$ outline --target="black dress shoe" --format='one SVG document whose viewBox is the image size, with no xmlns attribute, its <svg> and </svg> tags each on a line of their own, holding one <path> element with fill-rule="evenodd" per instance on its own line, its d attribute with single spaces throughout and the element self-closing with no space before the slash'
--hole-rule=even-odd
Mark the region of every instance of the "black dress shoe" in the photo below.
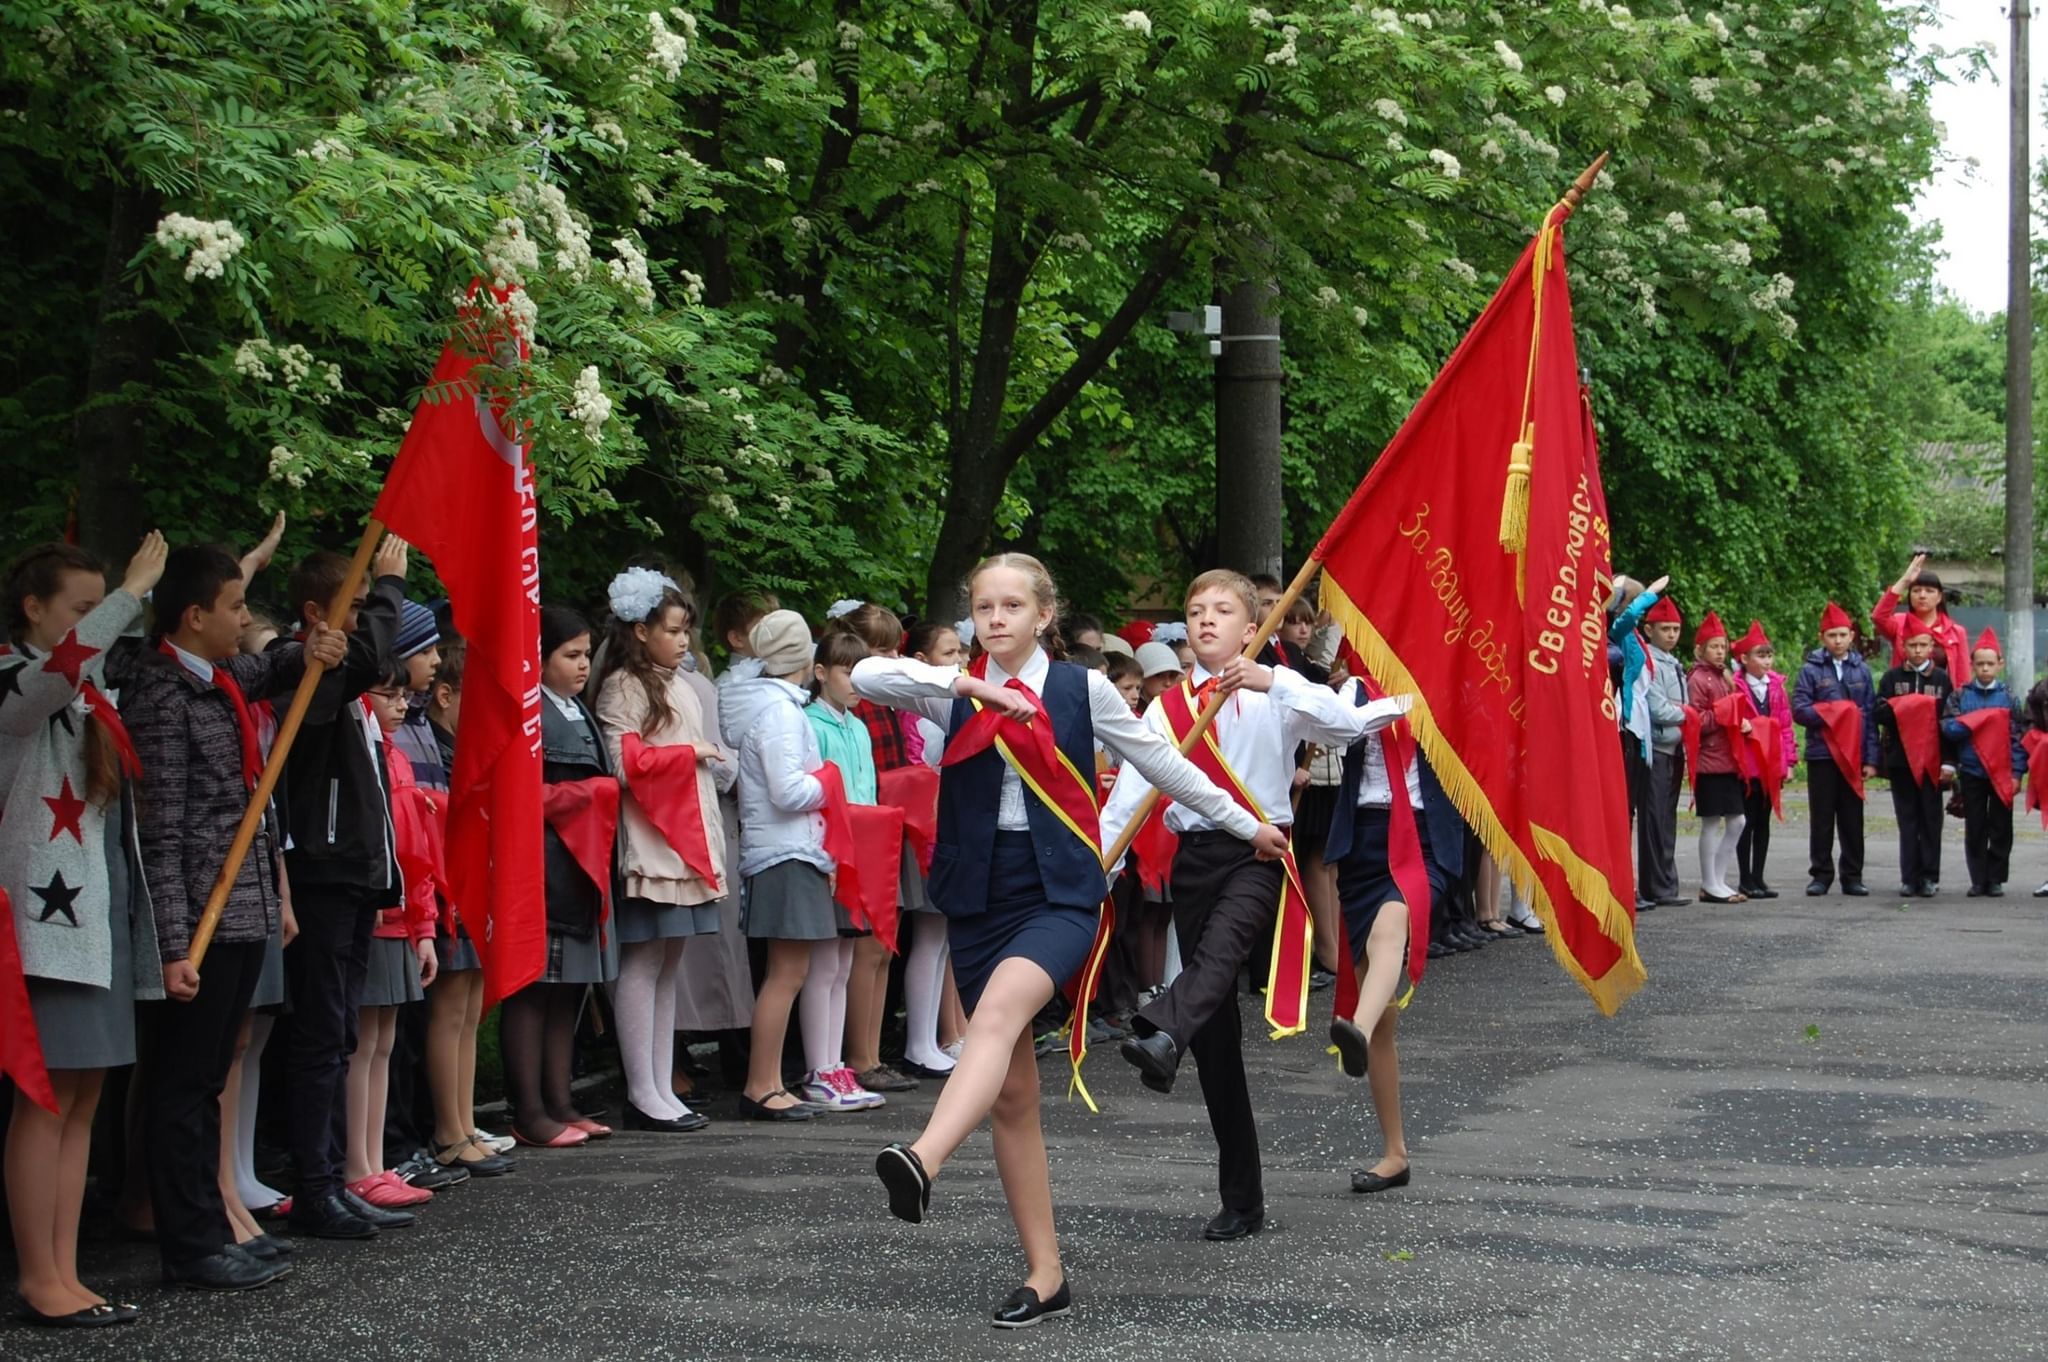
<svg viewBox="0 0 2048 1362">
<path fill-rule="evenodd" d="M 1816 879 L 1809 882 L 1805 892 L 1809 896 L 1824 896 L 1830 891 L 1831 885 L 1827 880 Z"/>
<path fill-rule="evenodd" d="M 1971 898 L 1986 897 L 1990 896 L 1990 891 L 1987 887 L 1973 884 L 1966 892 L 1966 897 Z"/>
<path fill-rule="evenodd" d="M 1760 882 L 1747 891 L 1749 897 L 1753 899 L 1774 899 L 1780 896 L 1778 892 L 1761 883 Z"/>
<path fill-rule="evenodd" d="M 1154 1092 L 1169 1093 L 1174 1083 L 1180 1056 L 1173 1038 L 1163 1030 L 1155 1030 L 1149 1035 L 1128 1034 L 1120 1043 L 1119 1052 L 1124 1059 L 1140 1070 L 1142 1083 Z"/>
<path fill-rule="evenodd" d="M 1692 901 L 1681 897 L 1658 898 L 1656 902 L 1658 907 L 1684 906 Z"/>
<path fill-rule="evenodd" d="M 251 1290 L 268 1284 L 289 1269 L 261 1262 L 231 1247 L 192 1263 L 174 1266 L 166 1263 L 163 1274 L 166 1284 L 195 1289 L 228 1292 Z"/>
<path fill-rule="evenodd" d="M 1993 897 L 2004 897 L 2005 891 L 2005 887 L 2003 882 L 1998 882 L 1991 884 L 1988 888 L 1988 896 Z"/>
<path fill-rule="evenodd" d="M 1456 951 L 1436 940 L 1432 940 L 1428 945 L 1426 954 L 1428 959 L 1440 959 L 1457 953 Z M 2045 893 L 2042 897 L 2048 897 Z"/>
<path fill-rule="evenodd" d="M 741 1093 L 738 1099 L 738 1110 L 743 1117 L 755 1120 L 777 1122 L 808 1121 L 816 1112 L 816 1108 L 800 1101 L 786 1107 L 774 1107 Z M 766 1096 L 792 1096 L 784 1090 L 779 1089 Z"/>
<path fill-rule="evenodd" d="M 1312 993 L 1324 991 L 1333 985 L 1337 976 L 1332 972 L 1317 965 L 1311 969 L 1309 980 L 1309 991 Z"/>
<path fill-rule="evenodd" d="M 1860 881 L 1850 881 L 1844 880 L 1842 888 L 1843 895 L 1855 897 L 1864 897 L 1869 896 L 1869 889 Z"/>
<path fill-rule="evenodd" d="M 267 1234 L 260 1234 L 254 1238 L 236 1246 L 245 1254 L 261 1262 L 287 1262 L 295 1253 L 294 1247 L 286 1240 Z"/>
<path fill-rule="evenodd" d="M 891 1143 L 876 1157 L 876 1172 L 888 1191 L 892 1214 L 909 1223 L 921 1223 L 929 1209 L 931 1188 L 931 1181 L 920 1160 L 912 1149 L 899 1143 Z"/>
<path fill-rule="evenodd" d="M 418 1219 L 412 1211 L 379 1208 L 344 1187 L 340 1195 L 344 1203 L 355 1215 L 381 1230 L 412 1227 Z"/>
<path fill-rule="evenodd" d="M 1352 1019 L 1339 1017 L 1332 1020 L 1331 1040 L 1338 1050 L 1341 1070 L 1350 1078 L 1363 1078 L 1368 1070 L 1368 1036 Z"/>
<path fill-rule="evenodd" d="M 1387 1176 L 1382 1176 L 1365 1169 L 1354 1170 L 1351 1181 L 1353 1193 L 1374 1193 L 1407 1186 L 1410 1182 L 1411 1170 L 1405 1167 L 1397 1173 Z"/>
<path fill-rule="evenodd" d="M 1654 900 L 1637 900 L 1634 905 L 1634 911 L 1639 914 L 1641 913 L 1655 910 L 1657 906 Z"/>
<path fill-rule="evenodd" d="M 640 1109 L 629 1100 L 625 1104 L 623 1124 L 627 1130 L 666 1133 L 685 1133 L 705 1128 L 710 1124 L 709 1119 L 694 1111 L 689 1111 L 685 1116 L 678 1118 L 662 1118 L 651 1116 Z"/>
<path fill-rule="evenodd" d="M 1921 882 L 1918 891 L 1918 896 L 1926 898 L 1934 898 L 1939 896 L 1939 887 L 1938 882 L 1929 880 Z"/>
<path fill-rule="evenodd" d="M 24 1301 L 18 1307 L 17 1317 L 32 1326 L 56 1329 L 97 1328 L 135 1322 L 141 1313 L 133 1306 L 119 1307 L 109 1304 L 92 1305 L 63 1315 L 46 1315 Z"/>
<path fill-rule="evenodd" d="M 1225 1208 L 1208 1223 L 1203 1232 L 1204 1240 L 1221 1242 L 1249 1237 L 1258 1234 L 1265 1226 L 1265 1214 L 1263 1210 L 1242 1212 Z"/>
<path fill-rule="evenodd" d="M 1069 1284 L 1063 1281 L 1058 1291 L 1048 1300 L 1041 1301 L 1037 1293 L 1029 1287 L 1020 1287 L 1010 1295 L 996 1311 L 992 1321 L 994 1327 L 1010 1329 L 1036 1326 L 1043 1319 L 1064 1316 L 1071 1312 L 1072 1302 Z"/>
<path fill-rule="evenodd" d="M 358 1240 L 373 1238 L 378 1234 L 378 1226 L 370 1220 L 357 1214 L 352 1206 L 336 1193 L 317 1200 L 297 1198 L 286 1222 L 291 1234 L 327 1239 Z"/>
</svg>

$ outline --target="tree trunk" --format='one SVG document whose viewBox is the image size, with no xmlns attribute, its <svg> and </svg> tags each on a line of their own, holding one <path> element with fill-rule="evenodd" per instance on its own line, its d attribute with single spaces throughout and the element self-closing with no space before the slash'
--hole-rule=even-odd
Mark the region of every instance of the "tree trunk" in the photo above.
<svg viewBox="0 0 2048 1362">
<path fill-rule="evenodd" d="M 138 459 L 146 453 L 147 407 L 141 396 L 153 375 L 156 341 L 154 318 L 139 306 L 137 297 L 123 287 L 123 272 L 151 231 L 157 205 L 153 193 L 136 184 L 114 187 L 99 292 L 99 307 L 85 391 L 74 425 L 78 490 L 77 512 L 80 543 L 116 572 L 126 563 L 151 521 L 133 473 Z"/>
<path fill-rule="evenodd" d="M 1215 366 L 1216 484 L 1215 521 L 1218 563 L 1249 575 L 1282 576 L 1282 414 L 1284 387 L 1278 319 L 1270 307 L 1278 285 L 1269 278 L 1236 283 L 1223 297 L 1223 350 Z"/>
</svg>

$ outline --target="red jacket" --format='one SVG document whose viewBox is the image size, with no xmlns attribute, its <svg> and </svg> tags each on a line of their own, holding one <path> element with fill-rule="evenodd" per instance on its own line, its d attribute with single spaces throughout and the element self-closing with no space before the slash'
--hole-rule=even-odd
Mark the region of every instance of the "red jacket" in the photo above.
<svg viewBox="0 0 2048 1362">
<path fill-rule="evenodd" d="M 1698 775 L 1733 774 L 1738 770 L 1727 730 L 1714 715 L 1713 706 L 1717 700 L 1734 692 L 1735 686 L 1724 672 L 1697 662 L 1688 675 L 1688 705 L 1700 713 L 1700 736 Z"/>
<path fill-rule="evenodd" d="M 1970 676 L 1971 652 L 1966 628 L 1944 610 L 1938 610 L 1931 625 L 1937 645 L 1935 664 L 1947 670 L 1952 680 L 1960 684 Z M 1899 609 L 1900 599 L 1894 591 L 1886 590 L 1872 611 L 1872 619 L 1878 633 L 1891 646 L 1891 666 L 1897 668 L 1905 665 L 1903 632 L 1908 612 Z"/>
<path fill-rule="evenodd" d="M 373 934 L 378 938 L 407 939 L 415 943 L 433 937 L 437 920 L 436 889 L 444 877 L 441 836 L 436 802 L 439 796 L 418 786 L 409 759 L 386 736 L 385 751 L 391 786 L 391 813 L 404 892 L 403 904 L 381 910 Z"/>
</svg>

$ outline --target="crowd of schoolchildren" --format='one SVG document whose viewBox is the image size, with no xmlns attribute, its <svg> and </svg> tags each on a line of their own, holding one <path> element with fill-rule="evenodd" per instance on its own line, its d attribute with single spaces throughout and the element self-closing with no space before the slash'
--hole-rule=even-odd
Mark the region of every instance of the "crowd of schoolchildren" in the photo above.
<svg viewBox="0 0 2048 1362">
<path fill-rule="evenodd" d="M 1772 822 L 1780 807 L 1782 787 L 1803 758 L 1811 807 L 1807 895 L 1866 896 L 1864 814 L 1872 780 L 1885 779 L 1898 826 L 1901 897 L 1933 897 L 1941 890 L 1943 820 L 1961 818 L 1969 897 L 2006 895 L 2017 800 L 2024 800 L 2030 762 L 2039 765 L 2048 742 L 2048 680 L 2035 684 L 2021 702 L 2002 679 L 2004 651 L 1993 628 L 1973 640 L 1948 612 L 1941 581 L 1918 556 L 1870 611 L 1870 632 L 1832 601 L 1819 619 L 1818 647 L 1806 652 L 1790 682 L 1776 667 L 1776 649 L 1758 621 L 1732 643 L 1720 618 L 1709 610 L 1694 629 L 1690 667 L 1676 655 L 1685 622 L 1660 580 L 1648 587 L 1620 577 L 1610 606 L 1610 661 L 1622 707 L 1622 740 L 1636 823 L 1636 910 L 1642 912 L 1694 902 L 1680 893 L 1676 843 L 1678 805 L 1688 790 L 1698 817 L 1698 902 L 1724 904 L 1779 897 L 1765 876 Z M 1880 674 L 1869 658 L 1886 648 L 1891 666 Z"/>
<path fill-rule="evenodd" d="M 157 1242 L 167 1282 L 222 1291 L 261 1286 L 291 1270 L 290 1233 L 350 1240 L 404 1225 L 440 1189 L 513 1171 L 514 1146 L 565 1149 L 612 1133 L 577 1101 L 579 1039 L 601 1026 L 618 1044 L 628 1129 L 685 1133 L 707 1123 L 685 1100 L 695 1070 L 676 1038 L 715 1040 L 743 1116 L 778 1122 L 869 1108 L 954 1068 L 966 1020 L 949 962 L 946 927 L 923 889 L 944 729 L 929 718 L 857 698 L 851 669 L 875 655 L 959 668 L 973 627 L 903 621 L 880 605 L 842 601 L 820 631 L 762 594 L 727 597 L 708 621 L 730 659 L 713 681 L 693 595 L 657 570 L 630 567 L 613 581 L 602 627 L 559 605 L 542 611 L 547 947 L 542 979 L 504 1000 L 497 1023 L 511 1133 L 487 1135 L 472 1112 L 483 987 L 478 954 L 448 897 L 441 855 L 465 653 L 444 615 L 406 595 L 407 548 L 386 540 L 353 607 L 328 617 L 348 563 L 316 552 L 289 572 L 282 626 L 252 612 L 248 597 L 277 540 L 246 556 L 149 537 L 110 592 L 98 561 L 61 543 L 26 552 L 6 572 L 7 649 L 0 653 L 0 874 L 49 1092 L 14 1091 L 6 1142 L 6 1187 L 23 1314 L 33 1321 L 91 1328 L 137 1317 L 79 1281 L 75 1249 L 102 1082 L 131 1065 L 126 1111 L 101 1120 L 125 1150 L 116 1210 L 125 1231 Z M 1163 873 L 1125 876 L 1135 909 L 1116 938 L 1094 1034 L 1122 1035 L 1128 1014 L 1172 976 Z M 309 655 L 326 668 L 198 970 L 190 961 L 193 933 Z M 1138 711 L 1190 667 L 1184 626 L 1130 643 L 1078 618 L 1076 654 Z M 849 844 L 832 845 L 838 816 L 899 806 L 884 832 L 901 861 L 874 871 L 888 902 L 835 893 Z M 258 1176 L 258 1112 L 293 1170 L 289 1197 Z M 1304 608 L 1272 647 L 1321 681 Z M 1328 755 L 1304 748 L 1296 781 L 1305 796 L 1333 788 Z M 1321 964 L 1334 966 L 1334 893 L 1317 866 Z M 884 1019 L 901 1001 L 900 1061 L 883 1057 Z M 1463 949 L 1480 928 L 1445 922 L 1441 950 Z M 1040 1049 L 1052 1047 L 1064 1020 L 1057 1002 L 1040 1021 Z"/>
</svg>

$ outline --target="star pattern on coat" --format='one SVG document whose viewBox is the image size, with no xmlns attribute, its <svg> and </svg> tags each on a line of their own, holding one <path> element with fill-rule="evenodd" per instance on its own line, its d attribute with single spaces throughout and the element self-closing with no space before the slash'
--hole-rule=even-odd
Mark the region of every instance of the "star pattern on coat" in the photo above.
<svg viewBox="0 0 2048 1362">
<path fill-rule="evenodd" d="M 81 644 L 74 629 L 55 647 L 44 662 L 43 667 L 45 671 L 63 675 L 69 684 L 76 686 L 80 683 L 82 670 L 85 664 L 100 653 L 100 649 Z"/>
<path fill-rule="evenodd" d="M 51 813 L 54 823 L 48 839 L 53 841 L 67 831 L 83 846 L 82 816 L 87 806 L 86 801 L 76 796 L 68 775 L 63 778 L 59 796 L 42 798 Z"/>
<path fill-rule="evenodd" d="M 57 913 L 61 913 L 73 928 L 80 925 L 73 905 L 83 886 L 73 887 L 66 884 L 61 871 L 56 871 L 49 884 L 41 887 L 31 886 L 31 890 L 44 904 L 37 920 L 48 923 Z"/>
<path fill-rule="evenodd" d="M 47 721 L 50 725 L 61 725 L 69 736 L 77 737 L 77 730 L 72 715 L 71 706 L 66 705 L 50 715 Z"/>
<path fill-rule="evenodd" d="M 12 665 L 0 666 L 0 705 L 4 705 L 9 696 L 22 694 L 19 677 L 22 672 L 26 670 L 27 662 L 18 662 Z"/>
</svg>

